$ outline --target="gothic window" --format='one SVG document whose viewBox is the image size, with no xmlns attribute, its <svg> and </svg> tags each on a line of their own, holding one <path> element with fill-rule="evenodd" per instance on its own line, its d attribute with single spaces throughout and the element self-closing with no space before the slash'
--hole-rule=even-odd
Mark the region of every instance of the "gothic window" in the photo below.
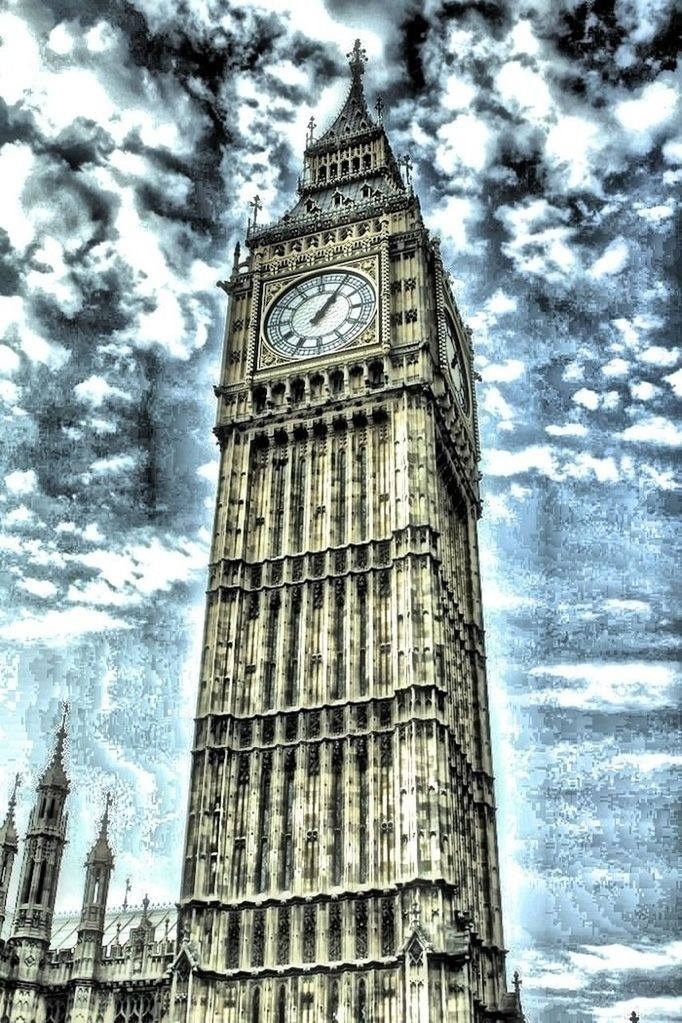
<svg viewBox="0 0 682 1023">
<path fill-rule="evenodd" d="M 36 889 L 34 902 L 41 903 L 43 902 L 43 896 L 45 892 L 45 886 L 47 865 L 45 860 L 42 860 L 40 864 L 37 887 Z"/>
<path fill-rule="evenodd" d="M 368 950 L 367 905 L 365 901 L 357 901 L 355 905 L 355 929 L 356 951 L 356 958 L 361 959 L 367 958 Z"/>
<path fill-rule="evenodd" d="M 364 739 L 358 751 L 359 799 L 359 815 L 358 836 L 359 858 L 359 879 L 361 883 L 367 881 L 369 872 L 368 853 L 369 790 L 367 752 Z"/>
<path fill-rule="evenodd" d="M 341 958 L 341 906 L 337 903 L 332 903 L 329 908 L 329 957 L 330 961 L 339 961 Z"/>
<path fill-rule="evenodd" d="M 230 914 L 228 924 L 227 947 L 227 965 L 228 969 L 238 969 L 240 964 L 240 918 L 239 913 L 234 912 Z"/>
<path fill-rule="evenodd" d="M 286 989 L 285 985 L 281 985 L 279 989 L 277 1003 L 277 1023 L 286 1023 Z"/>
<path fill-rule="evenodd" d="M 277 954 L 277 963 L 282 964 L 288 962 L 289 958 L 290 930 L 290 910 L 286 907 L 281 907 L 278 912 Z"/>
<path fill-rule="evenodd" d="M 358 983 L 356 1010 L 356 1023 L 367 1023 L 367 998 L 366 981 L 362 977 Z"/>
<path fill-rule="evenodd" d="M 293 816 L 294 794 L 295 752 L 290 750 L 286 758 L 283 784 L 282 803 L 282 829 L 280 859 L 280 887 L 287 891 L 291 886 L 293 871 Z"/>
<path fill-rule="evenodd" d="M 255 967 L 264 965 L 265 939 L 265 913 L 262 911 L 254 911 L 252 939 L 251 965 Z"/>
<path fill-rule="evenodd" d="M 367 449 L 365 443 L 363 442 L 358 445 L 356 453 L 356 476 L 358 488 L 358 495 L 357 516 L 359 535 L 360 539 L 364 539 L 367 535 L 368 499 L 367 458 Z"/>
<path fill-rule="evenodd" d="M 271 493 L 273 519 L 272 524 L 272 553 L 276 555 L 281 553 L 284 518 L 284 477 L 286 466 L 285 460 L 281 458 L 276 458 L 273 463 L 272 495 Z"/>
<path fill-rule="evenodd" d="M 352 160 L 352 168 L 353 172 L 358 172 L 360 169 L 360 160 L 359 156 L 355 156 Z"/>
<path fill-rule="evenodd" d="M 256 891 L 261 892 L 267 890 L 268 882 L 269 835 L 270 825 L 270 798 L 271 776 L 271 757 L 268 753 L 263 759 L 261 771 L 259 803 L 258 808 L 257 841 L 255 878 Z"/>
<path fill-rule="evenodd" d="M 332 884 L 337 885 L 341 883 L 343 872 L 343 840 L 345 791 L 343 781 L 343 760 L 341 744 L 336 742 L 333 753 L 332 762 L 331 797 L 331 846 Z"/>
<path fill-rule="evenodd" d="M 329 1007 L 328 1018 L 330 1023 L 336 1023 L 339 1019 L 339 981 L 333 980 L 330 987 Z"/>
<path fill-rule="evenodd" d="M 45 1023 L 65 1023 L 66 1017 L 66 1000 L 59 998 L 51 998 L 47 1000 L 46 1009 Z M 3 1017 L 3 1020 L 8 1019 L 8 1017 Z"/>
<path fill-rule="evenodd" d="M 316 958 L 316 922 L 317 908 L 314 906 L 307 906 L 304 908 L 303 925 L 303 960 L 306 962 L 313 962 Z"/>
<path fill-rule="evenodd" d="M 367 605 L 366 582 L 365 577 L 358 580 L 358 645 L 359 649 L 358 653 L 359 689 L 360 695 L 366 695 L 368 688 L 367 665 Z"/>
<path fill-rule="evenodd" d="M 332 461 L 333 481 L 336 493 L 335 509 L 336 543 L 344 542 L 346 531 L 346 453 L 345 448 L 339 445 Z"/>
<path fill-rule="evenodd" d="M 254 388 L 253 395 L 253 403 L 255 412 L 259 413 L 264 411 L 266 407 L 267 393 L 266 389 L 263 387 Z"/>
<path fill-rule="evenodd" d="M 327 178 L 327 169 L 325 165 L 323 165 L 319 168 L 318 175 L 318 182 L 325 182 Z"/>
<path fill-rule="evenodd" d="M 294 550 L 300 550 L 304 547 L 303 540 L 304 516 L 305 512 L 306 460 L 303 453 L 299 453 L 295 465 L 293 485 L 291 491 L 291 536 Z"/>
<path fill-rule="evenodd" d="M 334 665 L 332 691 L 332 697 L 338 699 L 345 695 L 345 607 L 344 580 L 339 578 L 336 582 L 336 596 L 334 612 Z"/>
<path fill-rule="evenodd" d="M 382 899 L 381 910 L 381 947 L 383 956 L 389 956 L 394 954 L 395 937 L 394 914 L 394 906 L 392 898 Z"/>
<path fill-rule="evenodd" d="M 362 189 L 362 194 L 364 198 L 368 198 L 371 196 L 372 190 L 370 186 L 368 185 L 364 185 Z M 359 159 L 358 161 L 358 167 L 359 165 Z"/>
<path fill-rule="evenodd" d="M 234 842 L 231 878 L 231 886 L 233 894 L 241 894 L 245 880 L 246 860 L 245 854 L 247 823 L 247 802 L 249 771 L 249 763 L 246 754 L 239 757 L 236 795 L 235 816 L 236 832 Z"/>
<path fill-rule="evenodd" d="M 302 625 L 301 612 L 301 587 L 296 587 L 293 592 L 291 599 L 290 624 L 288 635 L 288 654 L 286 666 L 286 675 L 285 679 L 286 685 L 284 696 L 285 704 L 290 705 L 294 704 L 298 697 L 299 650 L 300 632 Z"/>
<path fill-rule="evenodd" d="M 365 153 L 362 159 L 362 163 L 363 169 L 370 168 L 372 163 L 372 157 L 370 153 Z"/>
<path fill-rule="evenodd" d="M 261 1023 L 260 998 L 260 988 L 255 988 L 253 992 L 251 1004 L 251 1023 Z"/>
<path fill-rule="evenodd" d="M 274 681 L 276 665 L 276 649 L 278 630 L 278 623 L 280 607 L 280 596 L 276 595 L 271 602 L 267 628 L 263 688 L 263 708 L 266 710 L 272 708 L 274 695 Z"/>
<path fill-rule="evenodd" d="M 341 174 L 344 175 L 348 173 L 349 171 L 349 162 L 346 158 L 346 160 L 342 160 L 341 165 Z"/>
<path fill-rule="evenodd" d="M 338 167 L 337 163 L 331 163 L 329 169 L 329 175 L 330 179 L 335 179 L 338 174 Z"/>
</svg>

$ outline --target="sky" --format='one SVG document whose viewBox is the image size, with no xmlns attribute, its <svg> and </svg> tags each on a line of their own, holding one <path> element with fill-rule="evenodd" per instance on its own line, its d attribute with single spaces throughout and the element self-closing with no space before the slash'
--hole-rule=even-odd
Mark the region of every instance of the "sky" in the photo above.
<svg viewBox="0 0 682 1023">
<path fill-rule="evenodd" d="M 676 405 L 682 389 L 675 285 L 680 276 L 675 201 L 682 175 L 679 88 L 672 0 L 525 0 L 462 2 L 135 0 L 89 4 L 82 0 L 6 1 L 0 19 L 0 810 L 4 811 L 15 771 L 22 774 L 18 819 L 24 827 L 37 777 L 48 759 L 62 700 L 70 701 L 70 828 L 58 907 L 80 907 L 83 861 L 108 789 L 112 791 L 116 866 L 110 903 L 121 904 L 128 876 L 132 901 L 173 902 L 177 895 L 217 452 L 211 432 L 226 300 L 214 283 L 229 274 L 234 244 L 243 237 L 252 196 L 260 194 L 265 222 L 293 205 L 308 119 L 329 124 L 347 90 L 346 52 L 360 35 L 369 57 L 365 81 L 370 107 L 380 93 L 395 154 L 410 153 L 425 221 L 438 236 L 461 312 L 474 331 L 483 453 L 482 557 L 509 969 L 520 970 L 528 1023 L 618 1023 L 637 1010 L 643 1023 L 665 1023 L 682 1017 L 675 795 L 680 776 L 675 467 L 682 439 Z"/>
</svg>

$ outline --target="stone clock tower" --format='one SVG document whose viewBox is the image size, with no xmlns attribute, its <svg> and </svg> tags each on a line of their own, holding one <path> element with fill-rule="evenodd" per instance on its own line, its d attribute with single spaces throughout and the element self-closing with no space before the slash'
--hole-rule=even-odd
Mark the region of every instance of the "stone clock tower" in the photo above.
<svg viewBox="0 0 682 1023">
<path fill-rule="evenodd" d="M 236 253 L 232 277 L 223 285 L 230 298 L 216 431 L 221 450 L 180 906 L 181 940 L 169 997 L 171 1019 L 228 1023 L 429 1023 L 522 1020 L 519 998 L 506 989 L 476 524 L 480 513 L 477 433 L 471 343 L 442 270 L 438 244 L 423 225 L 418 199 L 402 176 L 381 122 L 369 114 L 363 91 L 364 52 L 355 43 L 348 98 L 334 123 L 316 139 L 311 121 L 296 205 L 277 223 L 264 227 L 251 220 L 246 261 Z"/>
</svg>

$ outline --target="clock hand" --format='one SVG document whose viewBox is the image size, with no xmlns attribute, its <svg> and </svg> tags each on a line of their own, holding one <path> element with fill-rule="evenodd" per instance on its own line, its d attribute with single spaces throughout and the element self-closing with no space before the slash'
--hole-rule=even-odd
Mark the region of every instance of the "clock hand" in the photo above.
<svg viewBox="0 0 682 1023">
<path fill-rule="evenodd" d="M 335 301 L 339 292 L 345 281 L 341 281 L 341 282 L 319 310 L 313 316 L 310 321 L 310 325 L 316 325 L 323 317 L 331 306 Z"/>
</svg>

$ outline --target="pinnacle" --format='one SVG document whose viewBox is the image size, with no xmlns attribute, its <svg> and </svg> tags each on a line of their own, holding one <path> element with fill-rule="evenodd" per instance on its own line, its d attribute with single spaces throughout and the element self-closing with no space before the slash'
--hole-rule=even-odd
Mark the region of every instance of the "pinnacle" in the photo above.
<svg viewBox="0 0 682 1023">
<path fill-rule="evenodd" d="M 17 837 L 15 822 L 15 813 L 17 792 L 20 781 L 20 776 L 17 772 L 8 804 L 7 812 L 4 821 L 0 826 L 0 844 L 12 845 L 16 845 Z"/>
<path fill-rule="evenodd" d="M 112 799 L 110 792 L 107 792 L 105 798 L 105 805 L 101 820 L 99 834 L 89 853 L 88 862 L 98 861 L 97 862 L 113 863 L 113 856 L 108 835 L 108 829 L 110 821 L 109 815 Z"/>
<path fill-rule="evenodd" d="M 57 734 L 56 745 L 49 764 L 40 780 L 40 786 L 49 785 L 68 789 L 69 785 L 64 765 L 64 749 L 67 732 L 68 703 L 64 702 L 61 722 Z"/>
<path fill-rule="evenodd" d="M 347 55 L 351 73 L 351 81 L 350 88 L 343 106 L 330 127 L 313 143 L 312 138 L 312 130 L 309 139 L 309 149 L 321 144 L 326 144 L 335 140 L 344 141 L 350 136 L 358 134 L 376 126 L 376 122 L 369 112 L 364 93 L 362 78 L 367 60 L 366 52 L 357 38 L 353 48 Z"/>
</svg>

